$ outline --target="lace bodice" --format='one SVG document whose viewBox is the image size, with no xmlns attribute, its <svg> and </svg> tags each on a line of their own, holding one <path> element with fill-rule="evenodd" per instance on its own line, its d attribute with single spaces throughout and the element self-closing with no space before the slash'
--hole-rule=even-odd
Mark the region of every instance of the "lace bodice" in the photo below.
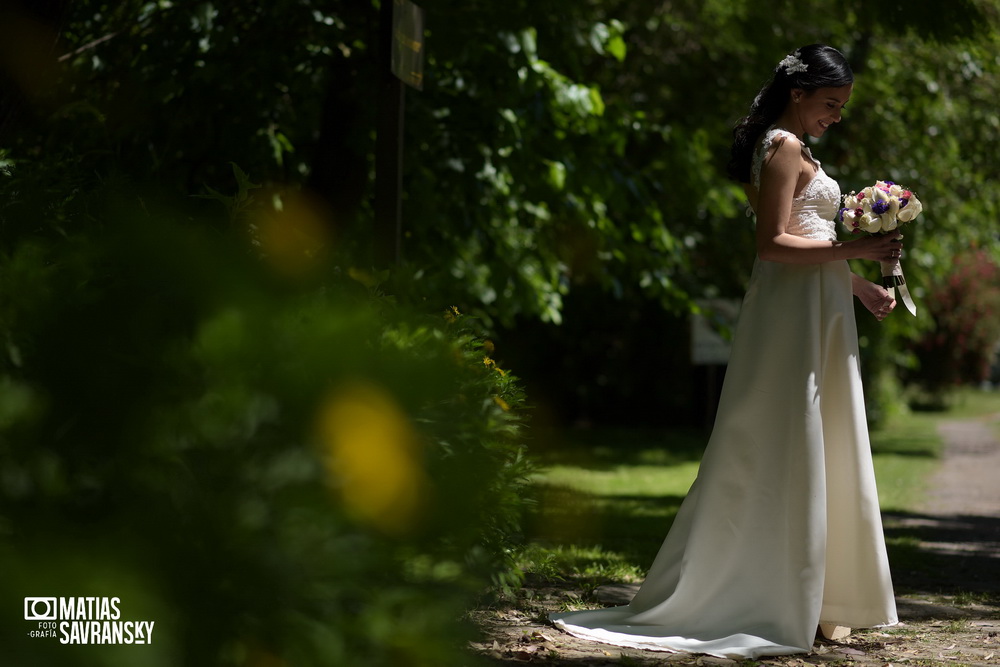
<svg viewBox="0 0 1000 667">
<path fill-rule="evenodd" d="M 753 155 L 752 168 L 752 184 L 759 192 L 761 168 L 770 148 L 776 137 L 782 136 L 800 143 L 803 152 L 808 159 L 816 165 L 817 173 L 801 192 L 793 199 L 791 215 L 785 231 L 790 234 L 812 239 L 833 240 L 837 239 L 835 219 L 840 208 L 841 192 L 838 184 L 824 172 L 819 161 L 814 158 L 809 149 L 791 132 L 778 128 L 771 128 L 763 136 Z"/>
</svg>

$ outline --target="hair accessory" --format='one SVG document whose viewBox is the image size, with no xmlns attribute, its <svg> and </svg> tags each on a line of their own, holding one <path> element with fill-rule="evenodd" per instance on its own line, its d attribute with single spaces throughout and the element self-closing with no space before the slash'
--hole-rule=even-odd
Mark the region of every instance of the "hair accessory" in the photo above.
<svg viewBox="0 0 1000 667">
<path fill-rule="evenodd" d="M 797 50 L 794 52 L 786 56 L 779 64 L 779 69 L 784 67 L 786 74 L 790 75 L 799 72 L 806 72 L 809 66 L 802 62 L 799 51 Z"/>
</svg>

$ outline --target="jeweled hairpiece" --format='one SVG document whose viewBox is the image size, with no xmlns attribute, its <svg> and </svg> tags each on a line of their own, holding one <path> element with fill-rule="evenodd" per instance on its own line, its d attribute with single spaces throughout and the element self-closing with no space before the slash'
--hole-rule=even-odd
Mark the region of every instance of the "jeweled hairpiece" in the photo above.
<svg viewBox="0 0 1000 667">
<path fill-rule="evenodd" d="M 779 63 L 779 69 L 784 67 L 786 74 L 790 75 L 799 72 L 806 72 L 809 67 L 801 60 L 799 51 L 796 51 L 788 55 Z"/>
</svg>

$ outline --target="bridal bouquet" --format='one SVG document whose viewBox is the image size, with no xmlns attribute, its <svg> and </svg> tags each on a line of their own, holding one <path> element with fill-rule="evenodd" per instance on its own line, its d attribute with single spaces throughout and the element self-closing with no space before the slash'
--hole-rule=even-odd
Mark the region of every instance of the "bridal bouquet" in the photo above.
<svg viewBox="0 0 1000 667">
<path fill-rule="evenodd" d="M 841 210 L 842 221 L 853 232 L 879 233 L 894 230 L 901 224 L 911 221 L 917 217 L 922 210 L 922 205 L 918 198 L 910 190 L 892 182 L 878 181 L 874 185 L 867 187 L 857 193 L 852 192 L 844 197 L 844 206 Z"/>
<path fill-rule="evenodd" d="M 854 233 L 881 233 L 894 230 L 900 225 L 914 220 L 922 210 L 922 203 L 912 191 L 895 183 L 886 181 L 877 181 L 874 185 L 845 195 L 840 217 L 844 225 Z M 906 287 L 899 259 L 888 262 L 881 262 L 883 286 L 891 291 L 898 288 L 902 299 L 908 310 L 915 316 L 916 309 Z"/>
</svg>

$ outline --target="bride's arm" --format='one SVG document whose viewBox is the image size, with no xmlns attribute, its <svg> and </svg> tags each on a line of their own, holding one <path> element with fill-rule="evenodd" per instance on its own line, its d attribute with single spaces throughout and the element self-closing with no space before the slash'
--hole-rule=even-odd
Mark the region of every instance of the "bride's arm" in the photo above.
<svg viewBox="0 0 1000 667">
<path fill-rule="evenodd" d="M 847 242 L 808 239 L 786 233 L 786 226 L 791 214 L 792 203 L 803 164 L 800 145 L 792 140 L 777 140 L 775 149 L 762 167 L 759 193 L 757 203 L 756 247 L 759 259 L 776 262 L 811 264 L 858 258 L 881 261 L 891 259 L 891 252 L 902 247 L 897 238 L 899 231 L 880 236 L 870 236 Z"/>
</svg>

